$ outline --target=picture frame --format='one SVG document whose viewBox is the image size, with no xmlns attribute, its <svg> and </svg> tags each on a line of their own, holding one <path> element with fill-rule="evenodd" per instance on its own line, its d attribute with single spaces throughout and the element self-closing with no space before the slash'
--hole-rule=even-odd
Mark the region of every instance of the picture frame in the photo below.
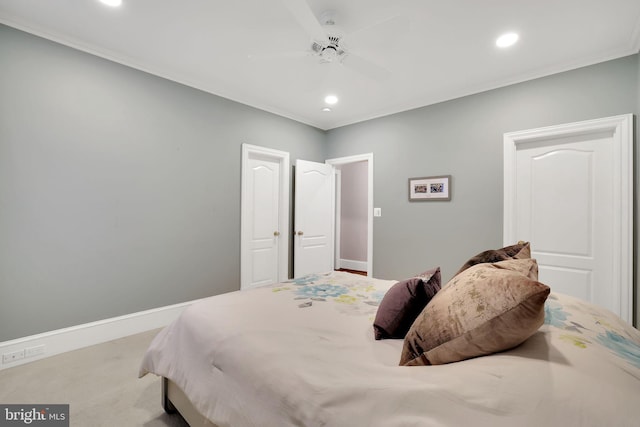
<svg viewBox="0 0 640 427">
<path fill-rule="evenodd" d="M 447 201 L 451 200 L 451 175 L 444 175 L 440 176 L 420 177 L 413 178 L 409 178 L 409 201 Z"/>
</svg>

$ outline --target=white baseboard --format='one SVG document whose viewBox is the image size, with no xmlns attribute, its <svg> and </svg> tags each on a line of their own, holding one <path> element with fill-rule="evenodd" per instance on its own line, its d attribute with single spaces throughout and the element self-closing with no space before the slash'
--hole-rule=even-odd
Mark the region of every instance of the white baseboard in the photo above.
<svg viewBox="0 0 640 427">
<path fill-rule="evenodd" d="M 7 341 L 0 342 L 0 370 L 18 366 L 58 354 L 159 328 L 166 326 L 179 316 L 185 308 L 196 301 L 190 301 L 173 305 L 148 310 L 70 327 L 47 332 Z M 5 362 L 2 356 L 9 353 L 25 351 L 36 348 L 41 351 L 35 351 L 36 355 Z"/>
<path fill-rule="evenodd" d="M 362 271 L 366 272 L 368 269 L 368 265 L 366 261 L 359 261 L 343 259 L 339 259 L 338 261 L 339 265 L 339 268 L 342 268 L 351 270 Z"/>
</svg>

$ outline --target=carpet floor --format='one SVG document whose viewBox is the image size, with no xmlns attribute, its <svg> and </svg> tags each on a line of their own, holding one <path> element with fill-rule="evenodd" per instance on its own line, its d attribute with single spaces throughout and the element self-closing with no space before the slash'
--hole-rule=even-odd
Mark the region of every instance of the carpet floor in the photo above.
<svg viewBox="0 0 640 427">
<path fill-rule="evenodd" d="M 85 427 L 117 426 L 130 427 L 188 427 L 187 423 L 178 415 L 167 415 L 161 407 L 160 378 L 150 374 L 138 380 L 138 370 L 145 350 L 159 330 L 154 330 L 54 356 L 0 371 L 0 404 L 69 404 L 70 426 Z"/>
</svg>

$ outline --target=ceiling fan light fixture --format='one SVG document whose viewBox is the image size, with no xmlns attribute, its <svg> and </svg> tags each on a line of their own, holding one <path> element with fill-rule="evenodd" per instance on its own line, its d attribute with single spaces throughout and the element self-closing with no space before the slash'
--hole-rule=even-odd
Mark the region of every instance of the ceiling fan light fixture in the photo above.
<svg viewBox="0 0 640 427">
<path fill-rule="evenodd" d="M 336 48 L 332 46 L 329 46 L 324 49 L 323 50 L 320 55 L 323 61 L 328 62 L 332 62 L 337 58 L 338 54 Z"/>
<path fill-rule="evenodd" d="M 518 41 L 519 37 L 518 33 L 511 32 L 510 33 L 506 33 L 502 35 L 496 39 L 496 46 L 503 48 L 509 47 L 513 45 Z"/>
<path fill-rule="evenodd" d="M 338 97 L 335 95 L 330 94 L 332 95 L 327 95 L 324 99 L 325 103 L 329 105 L 333 105 L 337 103 L 338 101 Z"/>
</svg>

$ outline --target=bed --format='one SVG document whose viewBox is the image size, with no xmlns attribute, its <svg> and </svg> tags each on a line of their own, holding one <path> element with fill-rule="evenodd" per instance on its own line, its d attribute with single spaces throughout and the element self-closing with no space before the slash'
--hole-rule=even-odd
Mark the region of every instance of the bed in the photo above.
<svg viewBox="0 0 640 427">
<path fill-rule="evenodd" d="M 187 308 L 178 319 L 158 334 L 146 352 L 140 370 L 140 376 L 152 373 L 162 377 L 164 406 L 167 411 L 178 410 L 191 425 L 244 426 L 461 426 L 538 426 L 543 425 L 582 426 L 640 426 L 640 332 L 609 311 L 573 297 L 548 291 L 540 307 L 539 323 L 524 341 L 504 351 L 484 350 L 484 354 L 468 355 L 457 361 L 429 364 L 425 351 L 408 363 L 427 366 L 400 366 L 400 360 L 412 346 L 408 343 L 412 328 L 405 339 L 382 339 L 372 325 L 377 321 L 379 306 L 399 283 L 342 272 L 311 275 L 254 290 L 233 292 L 201 300 Z M 455 286 L 451 280 L 424 307 L 436 306 L 436 299 Z"/>
</svg>

